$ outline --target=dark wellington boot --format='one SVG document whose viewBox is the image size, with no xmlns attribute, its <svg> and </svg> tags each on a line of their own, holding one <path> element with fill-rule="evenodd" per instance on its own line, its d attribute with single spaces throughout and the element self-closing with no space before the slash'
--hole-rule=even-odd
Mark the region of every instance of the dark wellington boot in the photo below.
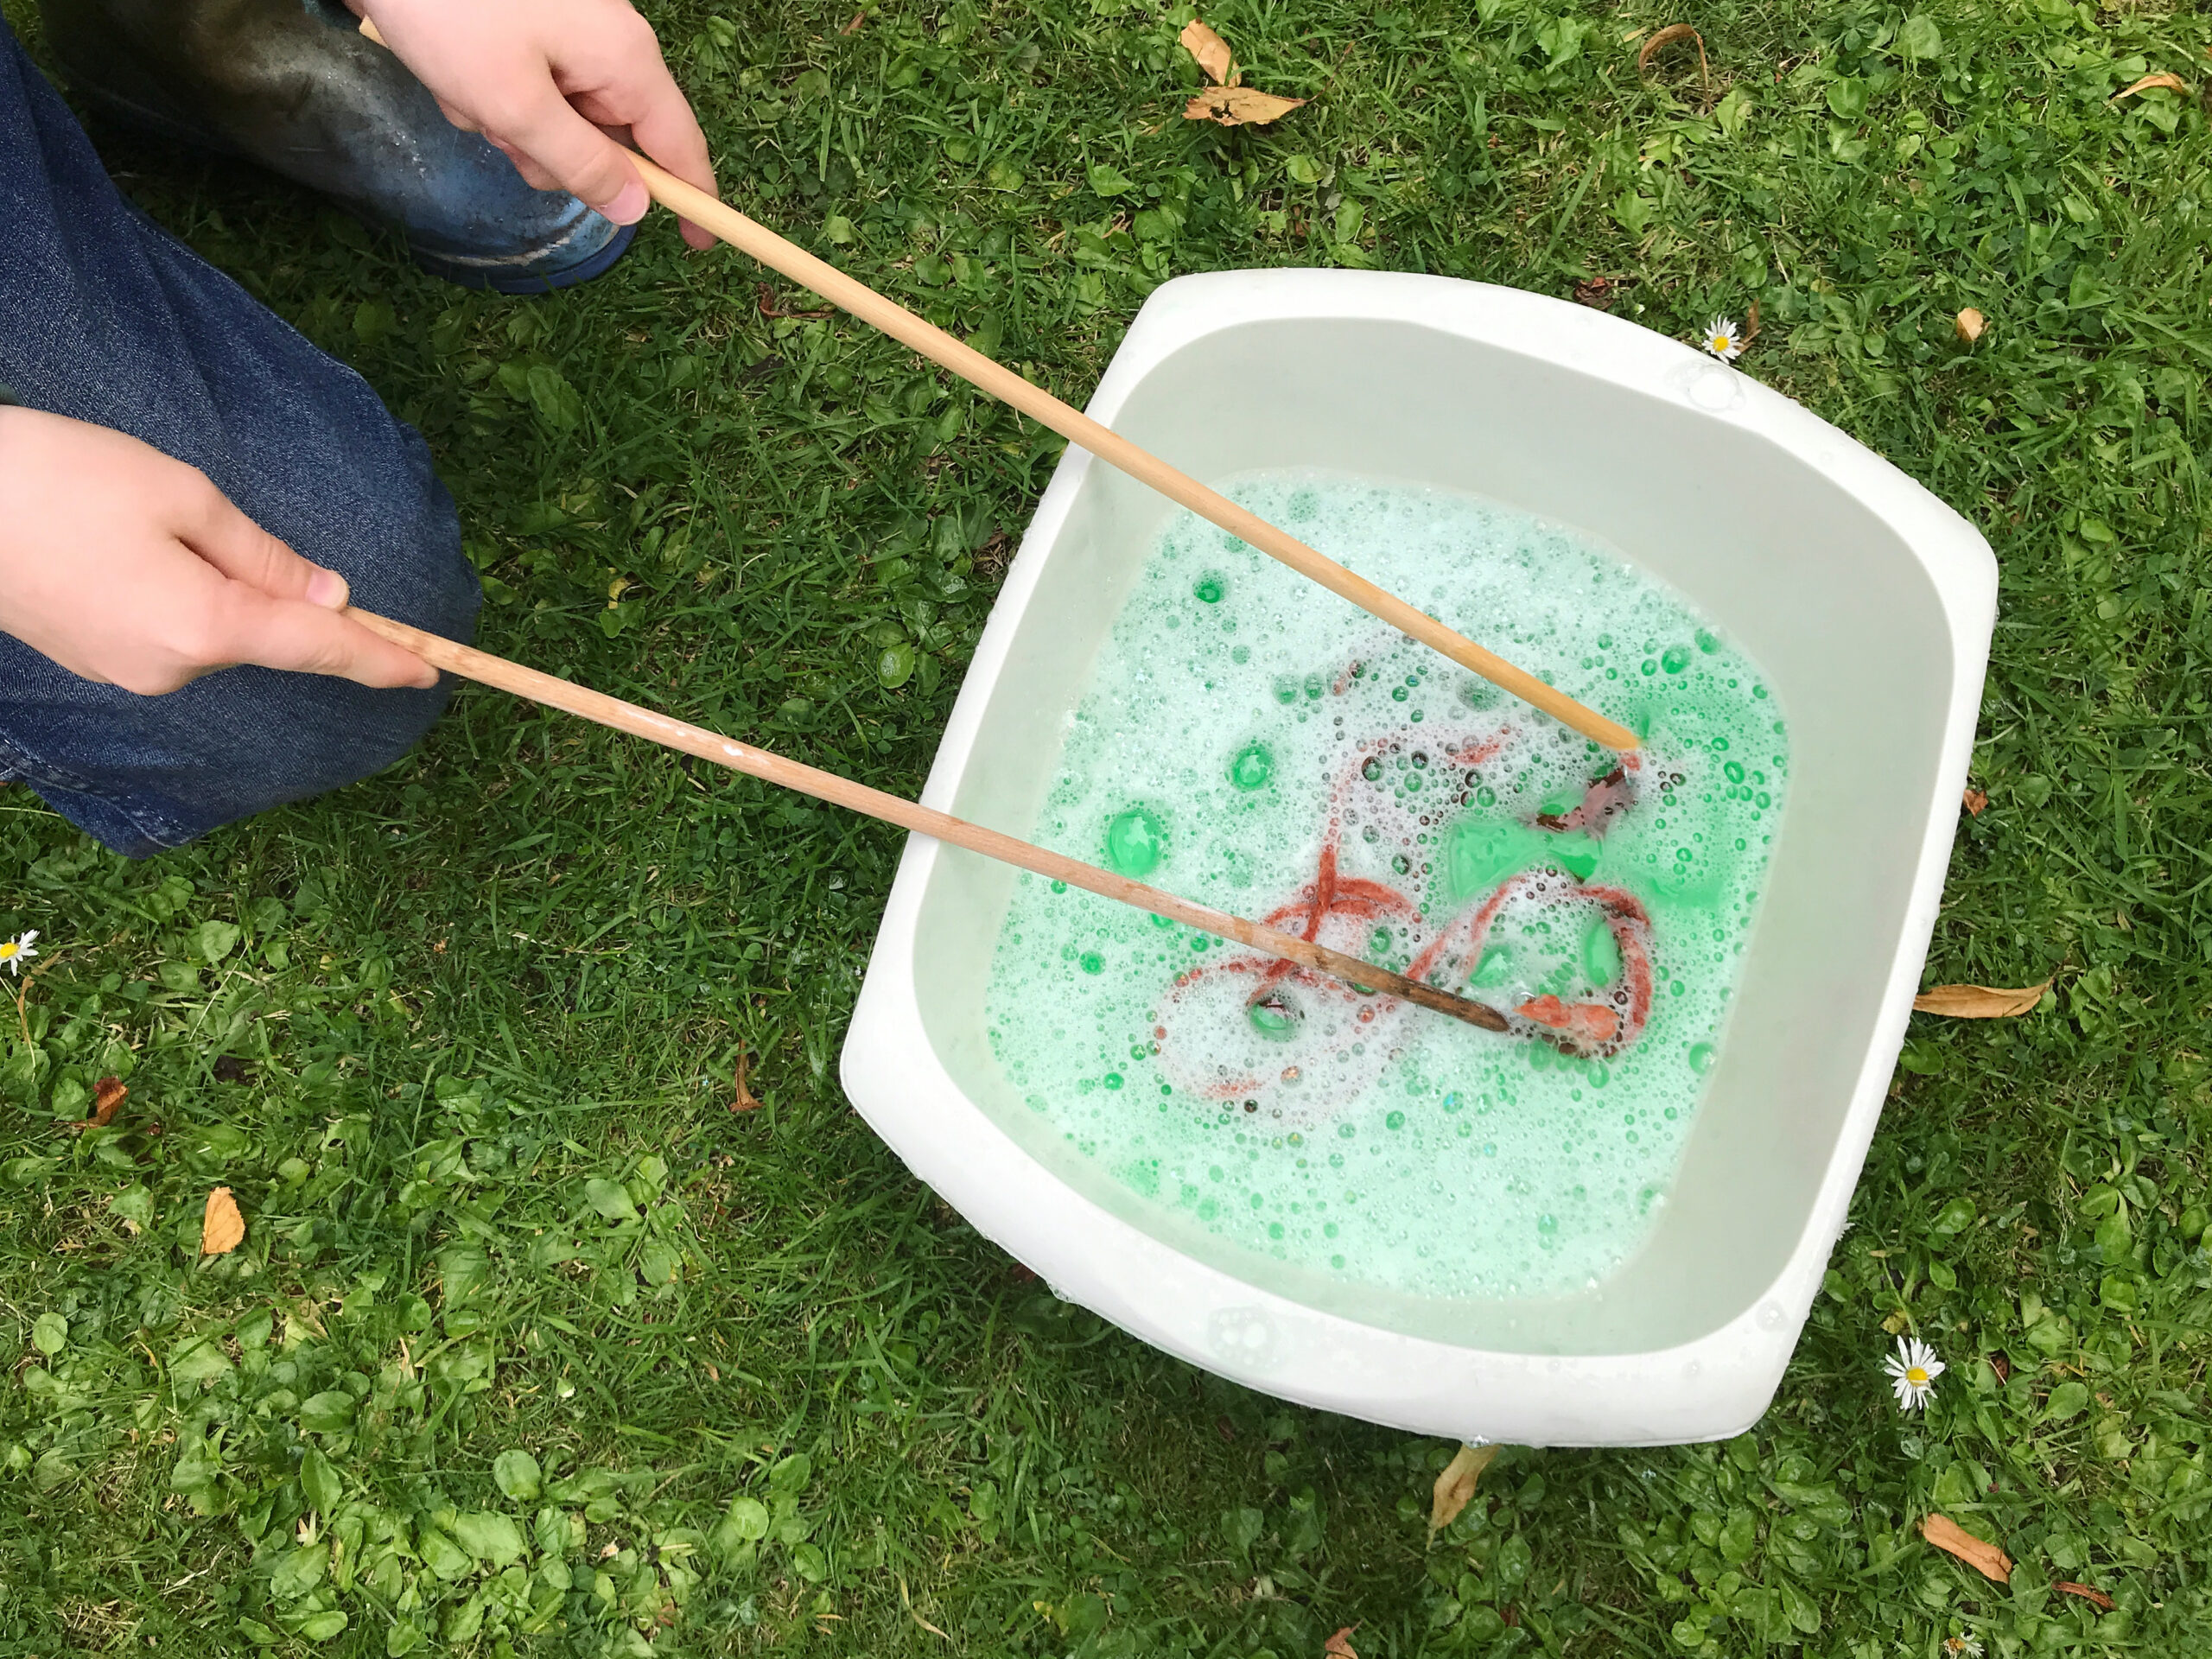
<svg viewBox="0 0 2212 1659">
<path fill-rule="evenodd" d="M 430 93 L 391 54 L 360 37 L 354 16 L 337 0 L 40 0 L 48 41 L 75 90 L 99 113 L 171 141 L 245 158 L 319 192 L 359 219 L 401 231 L 423 268 L 458 283 L 512 293 L 539 292 L 585 281 L 610 267 L 628 245 L 635 227 L 618 226 L 567 193 L 533 190 L 487 140 L 450 125 Z"/>
</svg>

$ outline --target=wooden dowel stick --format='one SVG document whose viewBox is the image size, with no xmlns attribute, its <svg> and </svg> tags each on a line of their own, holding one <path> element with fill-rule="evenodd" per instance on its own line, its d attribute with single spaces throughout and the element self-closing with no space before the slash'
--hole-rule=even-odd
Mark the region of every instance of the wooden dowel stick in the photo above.
<svg viewBox="0 0 2212 1659">
<path fill-rule="evenodd" d="M 633 151 L 631 156 L 651 194 L 669 209 L 1031 417 L 1199 516 L 1602 746 L 1625 753 L 1640 747 L 1636 734 L 1479 645 L 1198 481 L 918 315 Z M 363 20 L 361 34 L 382 45 L 372 22 Z"/>
<path fill-rule="evenodd" d="M 1353 604 L 1607 748 L 1629 753 L 1640 747 L 1636 734 L 1478 645 L 1186 474 L 947 333 L 640 156 L 632 156 L 649 190 L 662 205 L 1059 434 L 1077 445 Z"/>
<path fill-rule="evenodd" d="M 1499 1011 L 1335 950 L 1167 893 L 978 825 L 372 613 L 352 608 L 346 613 L 372 632 L 445 671 L 1044 876 L 1146 911 L 1370 990 L 1382 991 L 1495 1033 L 1510 1029 Z"/>
</svg>

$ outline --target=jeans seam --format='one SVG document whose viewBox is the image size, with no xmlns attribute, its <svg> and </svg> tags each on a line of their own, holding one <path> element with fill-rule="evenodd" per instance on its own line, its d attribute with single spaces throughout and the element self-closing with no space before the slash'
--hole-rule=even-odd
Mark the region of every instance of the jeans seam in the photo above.
<svg viewBox="0 0 2212 1659">
<path fill-rule="evenodd" d="M 162 814 L 140 812 L 99 786 L 62 767 L 49 765 L 7 735 L 0 735 L 0 763 L 18 779 L 93 798 L 116 812 L 149 840 L 168 850 L 193 840 L 191 832 Z"/>
</svg>

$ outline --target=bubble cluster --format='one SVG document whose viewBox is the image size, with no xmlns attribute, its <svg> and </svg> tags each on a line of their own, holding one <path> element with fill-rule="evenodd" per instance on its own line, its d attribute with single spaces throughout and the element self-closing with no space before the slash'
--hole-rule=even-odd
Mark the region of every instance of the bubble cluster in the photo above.
<svg viewBox="0 0 2212 1659">
<path fill-rule="evenodd" d="M 1637 1249 L 1661 1211 L 1721 1032 L 1786 788 L 1789 751 L 1781 713 L 1757 668 L 1688 603 L 1588 537 L 1489 503 L 1445 493 L 1302 471 L 1248 474 L 1227 493 L 1352 568 L 1639 732 L 1646 747 L 1626 766 L 1198 520 L 1181 515 L 1164 531 L 1074 712 L 1036 840 L 1395 969 L 1425 975 L 1510 1013 L 1512 1034 L 1488 1034 L 1060 886 L 1021 877 L 1001 936 L 985 1009 L 996 1061 L 1028 1108 L 1126 1188 L 1268 1259 L 1374 1287 L 1431 1296 L 1548 1295 L 1600 1282 Z"/>
</svg>

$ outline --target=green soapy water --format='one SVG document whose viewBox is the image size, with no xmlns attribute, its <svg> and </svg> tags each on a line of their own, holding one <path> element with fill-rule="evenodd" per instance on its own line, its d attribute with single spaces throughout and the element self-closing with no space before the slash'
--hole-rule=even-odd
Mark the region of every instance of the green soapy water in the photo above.
<svg viewBox="0 0 2212 1659">
<path fill-rule="evenodd" d="M 1161 534 L 1082 696 L 1033 838 L 1160 886 L 1404 971 L 1428 959 L 1436 978 L 1500 1007 L 1648 1016 L 1630 1040 L 1567 1052 L 1526 1017 L 1503 1037 L 1278 969 L 1239 947 L 1058 885 L 1019 877 L 987 988 L 986 1020 L 996 1064 L 1031 1112 L 1147 1210 L 1289 1268 L 1358 1287 L 1427 1297 L 1545 1296 L 1599 1286 L 1643 1243 L 1664 1204 L 1717 1046 L 1785 794 L 1789 751 L 1783 718 L 1757 667 L 1684 600 L 1585 536 L 1475 498 L 1319 473 L 1275 471 L 1236 480 L 1230 497 L 1635 730 L 1646 741 L 1635 772 L 1609 778 L 1615 760 L 1199 520 L 1179 514 Z"/>
</svg>

